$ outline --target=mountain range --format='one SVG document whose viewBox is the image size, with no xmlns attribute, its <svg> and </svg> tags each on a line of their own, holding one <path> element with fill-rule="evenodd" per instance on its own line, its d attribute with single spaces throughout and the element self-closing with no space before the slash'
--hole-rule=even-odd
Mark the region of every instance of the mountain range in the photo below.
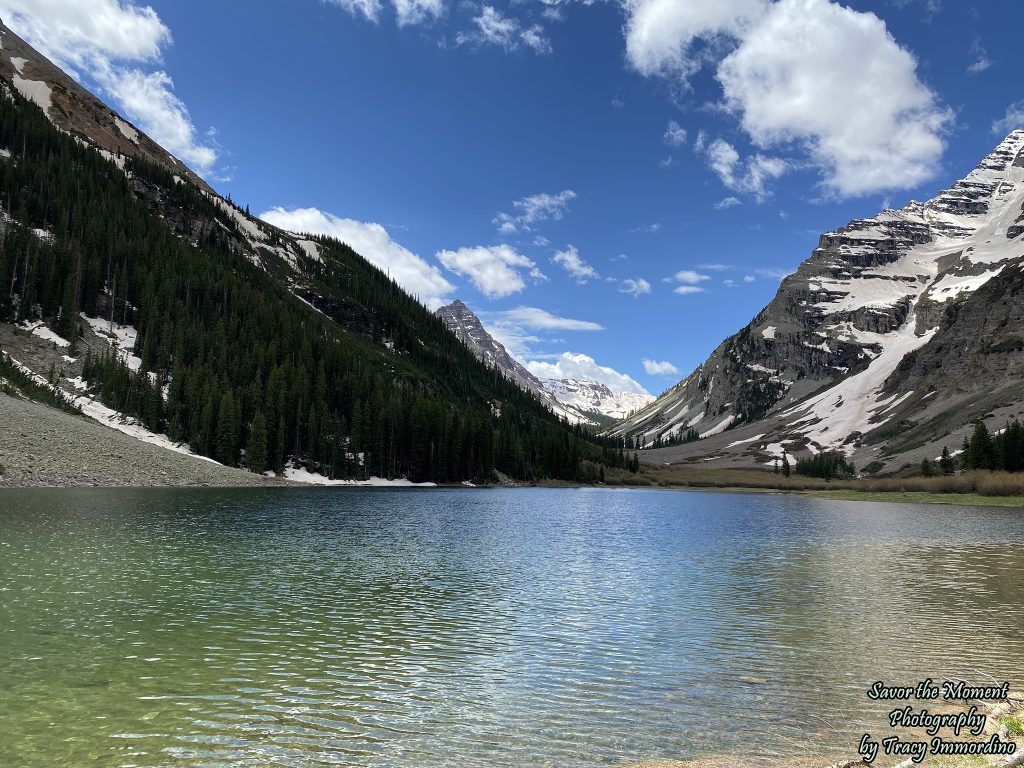
<svg viewBox="0 0 1024 768">
<path fill-rule="evenodd" d="M 506 348 L 489 333 L 475 314 L 459 299 L 435 311 L 445 324 L 484 364 L 497 370 L 525 390 L 531 392 L 555 414 L 566 419 L 569 423 L 593 426 L 607 426 L 626 417 L 653 401 L 653 397 L 645 393 L 613 390 L 601 382 L 583 379 L 540 379 L 507 352 Z"/>
<path fill-rule="evenodd" d="M 745 327 L 722 342 L 694 372 L 659 397 L 613 390 L 597 381 L 537 378 L 496 340 L 461 300 L 431 313 L 342 242 L 280 230 L 219 195 L 205 181 L 0 24 L 0 236 L 0 283 L 9 289 L 0 310 L 2 364 L 58 391 L 89 416 L 146 440 L 256 470 L 301 471 L 324 477 L 376 474 L 440 480 L 480 478 L 496 469 L 516 477 L 590 478 L 596 462 L 621 462 L 616 446 L 639 450 L 647 462 L 769 467 L 782 458 L 836 450 L 870 471 L 893 470 L 958 448 L 976 420 L 984 420 L 992 431 L 1022 414 L 1024 343 L 1024 131 L 1011 132 L 972 172 L 931 199 L 855 221 L 821 236 L 817 247 Z M 587 435 L 582 428 L 605 428 L 603 439 Z"/>
<path fill-rule="evenodd" d="M 1022 413 L 1024 346 L 1024 296 L 1021 292 L 1024 241 L 1024 131 L 1013 131 L 968 175 L 926 202 L 912 202 L 821 235 L 817 249 L 782 283 L 774 299 L 741 330 L 721 343 L 701 366 L 658 399 L 611 430 L 610 434 L 648 450 L 647 459 L 658 462 L 695 461 L 717 465 L 770 465 L 785 456 L 840 450 L 863 468 L 892 469 L 938 456 L 944 446 L 955 452 L 976 419 L 995 430 Z"/>
</svg>

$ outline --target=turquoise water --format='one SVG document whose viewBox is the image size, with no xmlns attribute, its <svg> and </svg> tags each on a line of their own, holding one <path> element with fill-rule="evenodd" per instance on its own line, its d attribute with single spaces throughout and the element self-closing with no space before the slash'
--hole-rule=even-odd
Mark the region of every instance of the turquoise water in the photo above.
<svg viewBox="0 0 1024 768">
<path fill-rule="evenodd" d="M 620 490 L 96 490 L 0 491 L 0 764 L 15 766 L 593 766 L 744 752 L 768 766 L 786 754 L 849 755 L 863 730 L 882 730 L 882 709 L 864 694 L 876 679 L 906 684 L 929 676 L 1024 682 L 1024 515 L 1018 510 L 852 503 L 781 496 Z"/>
</svg>

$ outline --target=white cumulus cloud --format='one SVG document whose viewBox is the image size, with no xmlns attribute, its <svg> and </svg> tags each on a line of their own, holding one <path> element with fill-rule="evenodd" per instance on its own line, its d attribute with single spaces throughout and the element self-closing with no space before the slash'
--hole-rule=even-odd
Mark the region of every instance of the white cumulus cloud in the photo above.
<svg viewBox="0 0 1024 768">
<path fill-rule="evenodd" d="M 891 190 L 912 188 L 932 178 L 938 170 L 953 114 L 917 76 L 917 59 L 893 39 L 884 22 L 872 13 L 854 10 L 829 0 L 624 0 L 627 12 L 626 37 L 627 60 L 641 74 L 669 76 L 682 82 L 706 65 L 714 66 L 723 94 L 723 107 L 737 119 L 753 143 L 761 149 L 800 150 L 799 165 L 808 164 L 818 169 L 826 192 L 843 198 Z M 780 167 L 762 162 L 746 169 L 761 173 L 764 181 L 780 174 Z"/>
<path fill-rule="evenodd" d="M 667 361 L 660 361 L 644 358 L 641 361 L 645 371 L 649 375 L 678 375 L 680 372 L 675 365 Z"/>
<path fill-rule="evenodd" d="M 691 270 L 681 270 L 674 274 L 672 279 L 682 284 L 691 285 L 696 285 L 702 282 L 710 280 L 710 276 Z"/>
<path fill-rule="evenodd" d="M 494 246 L 463 247 L 456 250 L 442 250 L 437 253 L 437 258 L 451 272 L 469 278 L 482 293 L 489 298 L 498 298 L 517 293 L 526 287 L 523 271 L 535 279 L 545 279 L 532 260 L 518 253 L 509 245 L 501 244 Z"/>
<path fill-rule="evenodd" d="M 631 377 L 610 367 L 598 364 L 593 357 L 581 353 L 563 352 L 552 362 L 536 360 L 527 361 L 525 365 L 530 372 L 542 379 L 576 379 L 596 381 L 604 384 L 614 392 L 635 392 L 643 394 L 649 394 L 645 388 Z"/>
<path fill-rule="evenodd" d="M 454 291 L 454 286 L 446 280 L 439 270 L 411 251 L 393 240 L 385 228 L 379 224 L 338 217 L 315 208 L 300 208 L 288 210 L 278 206 L 260 214 L 261 219 L 288 231 L 332 236 L 345 243 L 371 263 L 389 274 L 402 288 L 433 310 L 444 303 L 444 297 Z"/>
<path fill-rule="evenodd" d="M 716 42 L 722 38 L 737 35 L 764 11 L 765 0 L 624 0 L 628 15 L 626 27 L 626 48 L 627 58 L 632 67 L 643 75 L 690 75 L 701 67 L 703 52 L 694 48 L 699 40 Z"/>
<path fill-rule="evenodd" d="M 107 0 L 0 0 L 0 16 L 11 29 L 59 66 L 78 78 L 87 76 L 135 123 L 156 142 L 201 173 L 211 173 L 218 156 L 216 148 L 200 139 L 185 105 L 174 92 L 172 78 L 165 72 L 151 66 L 160 59 L 163 48 L 171 43 L 171 32 L 152 8 L 138 6 L 131 1 Z"/>
</svg>

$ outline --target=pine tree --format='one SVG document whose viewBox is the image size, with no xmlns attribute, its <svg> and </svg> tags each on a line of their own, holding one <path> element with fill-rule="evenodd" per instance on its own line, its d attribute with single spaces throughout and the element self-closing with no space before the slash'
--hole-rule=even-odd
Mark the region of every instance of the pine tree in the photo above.
<svg viewBox="0 0 1024 768">
<path fill-rule="evenodd" d="M 267 470 L 267 430 L 266 421 L 262 411 L 257 411 L 251 426 L 246 453 L 246 463 L 249 470 L 257 474 L 261 474 Z"/>
<path fill-rule="evenodd" d="M 235 466 L 237 462 L 239 432 L 234 400 L 230 391 L 226 391 L 221 397 L 217 420 L 217 434 L 216 451 L 218 461 L 228 466 Z"/>
<path fill-rule="evenodd" d="M 969 467 L 973 469 L 994 469 L 994 450 L 991 437 L 983 421 L 978 421 L 969 443 Z"/>
<path fill-rule="evenodd" d="M 782 474 L 786 477 L 790 477 L 791 473 L 791 467 L 787 456 L 784 452 L 782 466 Z"/>
<path fill-rule="evenodd" d="M 953 475 L 955 470 L 955 465 L 947 447 L 944 445 L 940 460 L 940 466 L 941 472 L 945 475 Z"/>
<path fill-rule="evenodd" d="M 932 477 L 934 474 L 934 470 L 931 461 L 926 457 L 922 459 L 920 469 L 922 476 L 927 477 Z"/>
</svg>

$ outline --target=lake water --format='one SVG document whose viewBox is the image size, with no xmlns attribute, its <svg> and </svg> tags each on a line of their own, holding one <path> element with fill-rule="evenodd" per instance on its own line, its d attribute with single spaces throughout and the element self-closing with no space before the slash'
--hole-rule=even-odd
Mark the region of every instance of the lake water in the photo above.
<svg viewBox="0 0 1024 768">
<path fill-rule="evenodd" d="M 755 754 L 749 765 L 786 764 L 780 755 L 853 756 L 860 732 L 883 730 L 883 707 L 864 695 L 875 679 L 907 685 L 929 676 L 1024 682 L 1024 516 L 1021 510 L 855 503 L 782 496 L 623 490 L 0 490 L 0 764 L 15 766 L 598 766 L 735 753 Z"/>
</svg>

